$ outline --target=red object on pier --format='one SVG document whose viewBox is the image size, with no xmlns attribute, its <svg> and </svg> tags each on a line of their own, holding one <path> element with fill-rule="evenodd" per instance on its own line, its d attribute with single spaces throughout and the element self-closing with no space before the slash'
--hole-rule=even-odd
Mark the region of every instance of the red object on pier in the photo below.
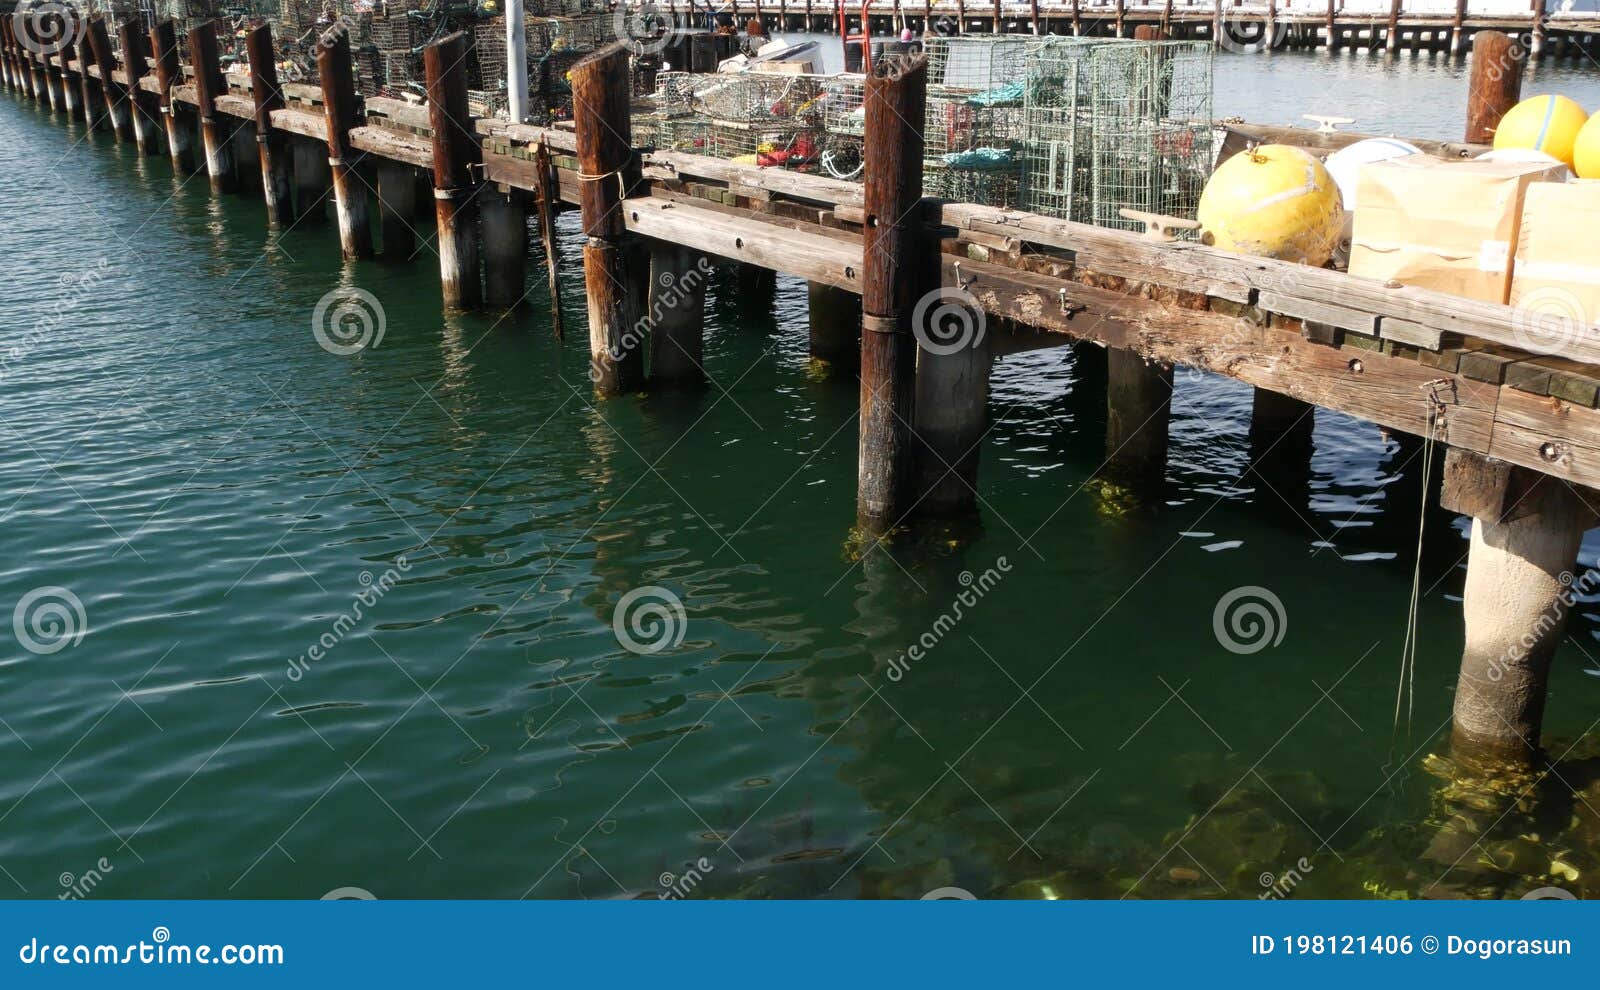
<svg viewBox="0 0 1600 990">
<path fill-rule="evenodd" d="M 846 9 L 844 0 L 834 0 L 839 33 L 845 50 L 846 65 L 848 69 L 848 50 L 852 43 L 860 43 L 862 58 L 862 73 L 870 75 L 872 70 L 869 11 L 872 0 L 863 0 L 861 7 L 861 33 L 853 35 L 848 32 Z"/>
</svg>

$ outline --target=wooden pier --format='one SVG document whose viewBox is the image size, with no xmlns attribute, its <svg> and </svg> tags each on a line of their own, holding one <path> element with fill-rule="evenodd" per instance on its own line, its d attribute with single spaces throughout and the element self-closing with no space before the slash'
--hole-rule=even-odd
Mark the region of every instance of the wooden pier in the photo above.
<svg viewBox="0 0 1600 990">
<path fill-rule="evenodd" d="M 1470 0 L 1457 0 L 1452 11 L 1407 12 L 1404 0 L 1390 0 L 1374 9 L 1348 10 L 1345 0 L 1326 0 L 1325 6 L 1262 0 L 1162 0 L 1143 4 L 1121 0 L 880 0 L 868 6 L 866 16 L 872 36 L 889 40 L 908 27 L 916 34 L 1041 34 L 1131 38 L 1140 27 L 1159 29 L 1174 40 L 1209 40 L 1238 52 L 1301 49 L 1461 54 L 1469 49 L 1480 32 L 1503 32 L 1519 38 L 1519 43 L 1536 58 L 1593 57 L 1600 52 L 1600 12 L 1560 12 L 1556 0 L 1529 0 L 1526 13 L 1476 13 Z M 740 27 L 755 18 L 770 32 L 796 31 L 836 33 L 837 13 L 829 0 L 733 0 L 717 12 L 728 12 Z M 668 0 L 657 5 L 684 25 L 705 17 L 705 5 L 684 0 Z M 851 33 L 860 33 L 862 4 L 847 4 L 846 19 Z"/>
<path fill-rule="evenodd" d="M 5 88 L 90 128 L 107 121 L 116 140 L 169 156 L 182 174 L 205 168 L 215 195 L 264 193 L 269 219 L 314 218 L 332 195 L 344 254 L 357 267 L 372 254 L 375 215 L 385 252 L 410 253 L 409 224 L 420 181 L 433 189 L 446 306 L 509 305 L 554 287 L 553 211 L 582 210 L 592 380 L 601 395 L 700 382 L 703 288 L 690 275 L 703 255 L 811 283 L 813 353 L 845 376 L 860 374 L 858 523 L 869 537 L 887 537 L 913 520 L 973 511 L 991 364 L 987 338 L 1021 332 L 1107 347 L 1109 419 L 1142 427 L 1108 437 L 1108 470 L 1161 476 L 1174 364 L 1203 369 L 1253 385 L 1264 431 L 1320 406 L 1444 445 L 1444 506 L 1475 518 L 1465 606 L 1468 643 L 1455 707 L 1460 747 L 1525 759 L 1537 753 L 1545 677 L 1566 614 L 1557 604 L 1576 567 L 1577 544 L 1600 502 L 1600 332 L 1581 327 L 1554 355 L 1530 351 L 1517 313 L 1507 306 L 1021 212 L 921 198 L 919 119 L 926 81 L 919 63 L 885 60 L 867 86 L 866 185 L 632 146 L 625 51 L 617 45 L 588 57 L 572 71 L 577 111 L 572 128 L 540 128 L 466 116 L 455 36 L 427 51 L 429 106 L 353 96 L 345 39 L 330 36 L 320 51 L 323 86 L 280 84 L 270 73 L 224 74 L 216 66 L 212 24 L 189 33 L 190 63 L 179 62 L 172 25 L 157 25 L 148 38 L 95 21 L 86 44 L 40 54 L 1 28 Z M 1473 128 L 1496 119 L 1516 96 L 1480 65 Z M 928 309 L 969 318 L 969 347 L 928 347 Z M 528 213 L 542 237 L 545 272 L 529 275 Z M 271 64 L 271 35 L 261 28 L 250 36 L 252 62 Z M 1255 131 L 1316 147 L 1354 137 Z M 663 312 L 658 297 L 673 282 L 689 287 Z M 1448 156 L 1477 150 L 1466 143 L 1429 149 Z"/>
</svg>

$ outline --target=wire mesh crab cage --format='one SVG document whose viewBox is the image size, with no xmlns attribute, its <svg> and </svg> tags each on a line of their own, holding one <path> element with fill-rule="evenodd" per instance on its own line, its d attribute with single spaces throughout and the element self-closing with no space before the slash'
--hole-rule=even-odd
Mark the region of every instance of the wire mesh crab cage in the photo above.
<svg viewBox="0 0 1600 990">
<path fill-rule="evenodd" d="M 1083 38 L 1062 38 L 1038 51 L 1030 63 L 1025 86 L 1023 126 L 1026 137 L 1022 146 L 1023 165 L 1021 186 L 1022 204 L 1028 211 L 1065 219 L 1086 220 L 1091 216 L 1093 112 L 1090 97 L 1089 53 L 1101 42 Z"/>
<path fill-rule="evenodd" d="M 1011 208 L 1020 204 L 1025 118 L 1024 98 L 1029 67 L 1041 51 L 1053 43 L 1050 39 L 1010 36 L 990 37 L 962 36 L 933 38 L 928 41 L 928 85 L 924 134 L 924 191 L 928 195 Z"/>
<path fill-rule="evenodd" d="M 680 72 L 658 73 L 654 95 L 657 145 L 766 166 L 781 165 L 792 167 L 811 164 L 816 158 L 818 138 L 822 134 L 825 112 L 821 76 L 751 72 L 736 74 L 692 75 Z"/>
<path fill-rule="evenodd" d="M 1119 215 L 1124 208 L 1193 219 L 1212 161 L 1212 49 L 1207 42 L 1155 42 L 1132 45 L 1096 46 L 1088 61 L 1093 122 L 1092 222 L 1104 226 L 1142 230 L 1142 225 Z"/>
<path fill-rule="evenodd" d="M 864 170 L 865 108 L 864 104 L 865 76 L 857 74 L 839 74 L 819 80 L 819 101 L 822 114 L 822 133 L 818 161 L 822 171 L 834 178 L 848 180 L 859 179 Z"/>
</svg>

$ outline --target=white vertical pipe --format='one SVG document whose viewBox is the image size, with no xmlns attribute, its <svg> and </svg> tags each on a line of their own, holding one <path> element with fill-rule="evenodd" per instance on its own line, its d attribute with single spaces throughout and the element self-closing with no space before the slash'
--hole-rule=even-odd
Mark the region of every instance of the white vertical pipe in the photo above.
<svg viewBox="0 0 1600 990">
<path fill-rule="evenodd" d="M 506 26 L 507 60 L 506 82 L 508 94 L 508 117 L 514 123 L 525 123 L 528 118 L 528 83 L 524 0 L 506 0 Z"/>
</svg>

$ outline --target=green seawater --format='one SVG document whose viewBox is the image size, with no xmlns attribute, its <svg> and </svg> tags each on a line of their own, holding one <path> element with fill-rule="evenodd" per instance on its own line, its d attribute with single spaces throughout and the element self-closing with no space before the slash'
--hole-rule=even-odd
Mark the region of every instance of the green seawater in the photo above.
<svg viewBox="0 0 1600 990">
<path fill-rule="evenodd" d="M 1560 777 L 1476 780 L 1443 762 L 1462 627 L 1458 598 L 1466 549 L 1459 520 L 1428 513 L 1414 702 L 1395 730 L 1395 698 L 1423 489 L 1420 451 L 1340 414 L 1317 414 L 1309 483 L 1253 470 L 1246 386 L 1178 370 L 1165 481 L 1143 493 L 1102 485 L 1106 396 L 1091 363 L 1067 346 L 1010 352 L 996 361 L 974 523 L 912 535 L 862 559 L 853 542 L 857 385 L 808 361 L 805 285 L 781 277 L 772 306 L 743 296 L 731 268 L 710 276 L 704 391 L 595 400 L 587 376 L 579 229 L 570 214 L 559 225 L 568 337 L 554 340 L 540 266 L 531 266 L 529 306 L 512 314 L 443 315 L 433 254 L 345 265 L 329 223 L 269 232 L 258 199 L 211 196 L 205 184 L 11 97 L 0 99 L 0 361 L 0 692 L 0 895 L 20 897 L 316 897 L 353 887 L 379 897 L 915 897 L 950 886 L 984 897 L 1516 896 L 1545 885 L 1593 893 L 1600 803 L 1585 737 L 1598 711 L 1593 604 L 1580 605 L 1556 666 L 1546 733 Z M 349 356 L 318 346 L 313 314 L 330 291 L 368 291 L 384 315 L 382 341 Z M 1241 74 L 1289 121 L 1285 58 L 1219 69 L 1219 112 L 1240 102 Z M 1218 632 L 1218 602 L 1253 587 L 1280 604 L 1243 653 Z M 1307 112 L 1339 112 L 1311 59 L 1293 85 L 1322 93 Z M 1442 69 L 1430 92 L 1454 131 L 1456 82 Z M 1388 78 L 1375 69 L 1355 96 L 1378 101 Z"/>
</svg>

